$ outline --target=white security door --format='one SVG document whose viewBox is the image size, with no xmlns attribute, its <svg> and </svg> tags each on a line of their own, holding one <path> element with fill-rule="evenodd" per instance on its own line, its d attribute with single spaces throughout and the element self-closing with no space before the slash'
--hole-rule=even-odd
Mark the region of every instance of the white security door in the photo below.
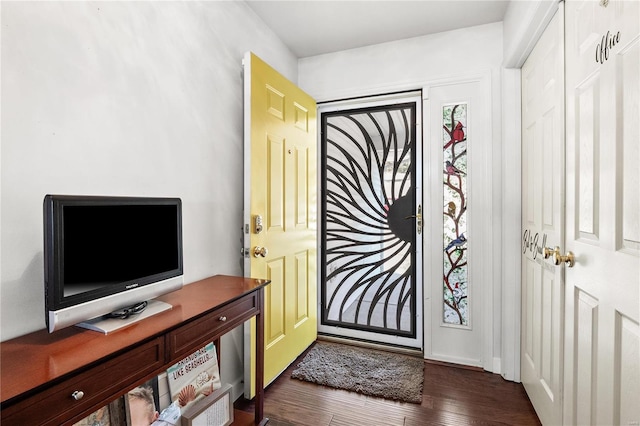
<svg viewBox="0 0 640 426">
<path fill-rule="evenodd" d="M 566 251 L 575 255 L 575 265 L 570 267 L 570 256 L 562 259 L 566 273 L 565 424 L 640 425 L 640 300 L 640 87 L 640 1 L 566 1 L 566 127 L 567 131 L 566 206 Z"/>
<path fill-rule="evenodd" d="M 549 24 L 522 68 L 522 287 L 521 358 L 521 376 L 522 382 L 542 423 L 548 425 L 562 425 L 562 388 L 564 304 L 564 270 L 553 265 L 549 251 L 545 260 L 545 247 L 564 247 L 564 208 L 563 204 L 564 158 L 563 21 L 561 4 L 560 9 Z"/>
</svg>

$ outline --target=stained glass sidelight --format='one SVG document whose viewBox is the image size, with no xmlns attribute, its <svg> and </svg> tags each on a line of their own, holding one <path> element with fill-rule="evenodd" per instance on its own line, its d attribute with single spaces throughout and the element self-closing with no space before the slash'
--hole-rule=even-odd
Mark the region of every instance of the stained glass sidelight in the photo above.
<svg viewBox="0 0 640 426">
<path fill-rule="evenodd" d="M 458 104 L 443 106 L 443 249 L 443 322 L 447 324 L 469 326 L 468 303 L 467 238 L 467 170 L 467 104 Z"/>
</svg>

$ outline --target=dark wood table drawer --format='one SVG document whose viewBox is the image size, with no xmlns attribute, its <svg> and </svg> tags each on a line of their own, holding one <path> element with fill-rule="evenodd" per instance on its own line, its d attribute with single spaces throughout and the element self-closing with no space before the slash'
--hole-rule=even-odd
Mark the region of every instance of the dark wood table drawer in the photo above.
<svg viewBox="0 0 640 426">
<path fill-rule="evenodd" d="M 2 426 L 44 424 L 42 425 L 60 425 L 65 423 L 65 419 L 72 418 L 80 414 L 86 415 L 106 404 L 104 402 L 115 398 L 127 391 L 131 384 L 155 372 L 164 365 L 164 337 L 159 337 L 138 347 L 67 379 L 62 383 L 55 385 L 9 407 L 2 407 Z M 81 391 L 85 394 L 81 399 L 75 400 L 72 395 L 76 391 Z M 91 347 L 84 349 L 90 351 Z M 40 423 L 35 423 L 36 418 Z"/>
<path fill-rule="evenodd" d="M 251 293 L 221 308 L 217 309 L 202 317 L 167 334 L 167 341 L 168 359 L 176 361 L 189 354 L 201 347 L 210 342 L 216 337 L 221 335 L 231 330 L 250 318 L 258 312 L 258 301 L 255 293 Z"/>
</svg>

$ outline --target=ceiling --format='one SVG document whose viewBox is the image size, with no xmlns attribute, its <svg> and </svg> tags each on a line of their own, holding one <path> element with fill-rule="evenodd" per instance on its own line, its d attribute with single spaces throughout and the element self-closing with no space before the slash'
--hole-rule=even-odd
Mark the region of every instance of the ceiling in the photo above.
<svg viewBox="0 0 640 426">
<path fill-rule="evenodd" d="M 255 12 L 291 50 L 297 57 L 301 58 L 414 37 L 467 27 L 502 21 L 510 0 L 363 0 L 349 1 L 327 0 L 247 0 L 246 2 Z"/>
</svg>

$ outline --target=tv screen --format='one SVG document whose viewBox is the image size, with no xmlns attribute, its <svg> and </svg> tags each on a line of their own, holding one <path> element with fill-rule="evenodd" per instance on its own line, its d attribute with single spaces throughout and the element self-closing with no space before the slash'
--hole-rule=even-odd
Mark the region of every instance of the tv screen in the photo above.
<svg viewBox="0 0 640 426">
<path fill-rule="evenodd" d="M 182 286 L 183 263 L 182 252 L 181 199 L 175 198 L 111 197 L 47 195 L 44 202 L 45 236 L 44 254 L 45 262 L 45 291 L 46 321 L 50 332 L 73 324 L 104 315 L 174 290 Z"/>
</svg>

